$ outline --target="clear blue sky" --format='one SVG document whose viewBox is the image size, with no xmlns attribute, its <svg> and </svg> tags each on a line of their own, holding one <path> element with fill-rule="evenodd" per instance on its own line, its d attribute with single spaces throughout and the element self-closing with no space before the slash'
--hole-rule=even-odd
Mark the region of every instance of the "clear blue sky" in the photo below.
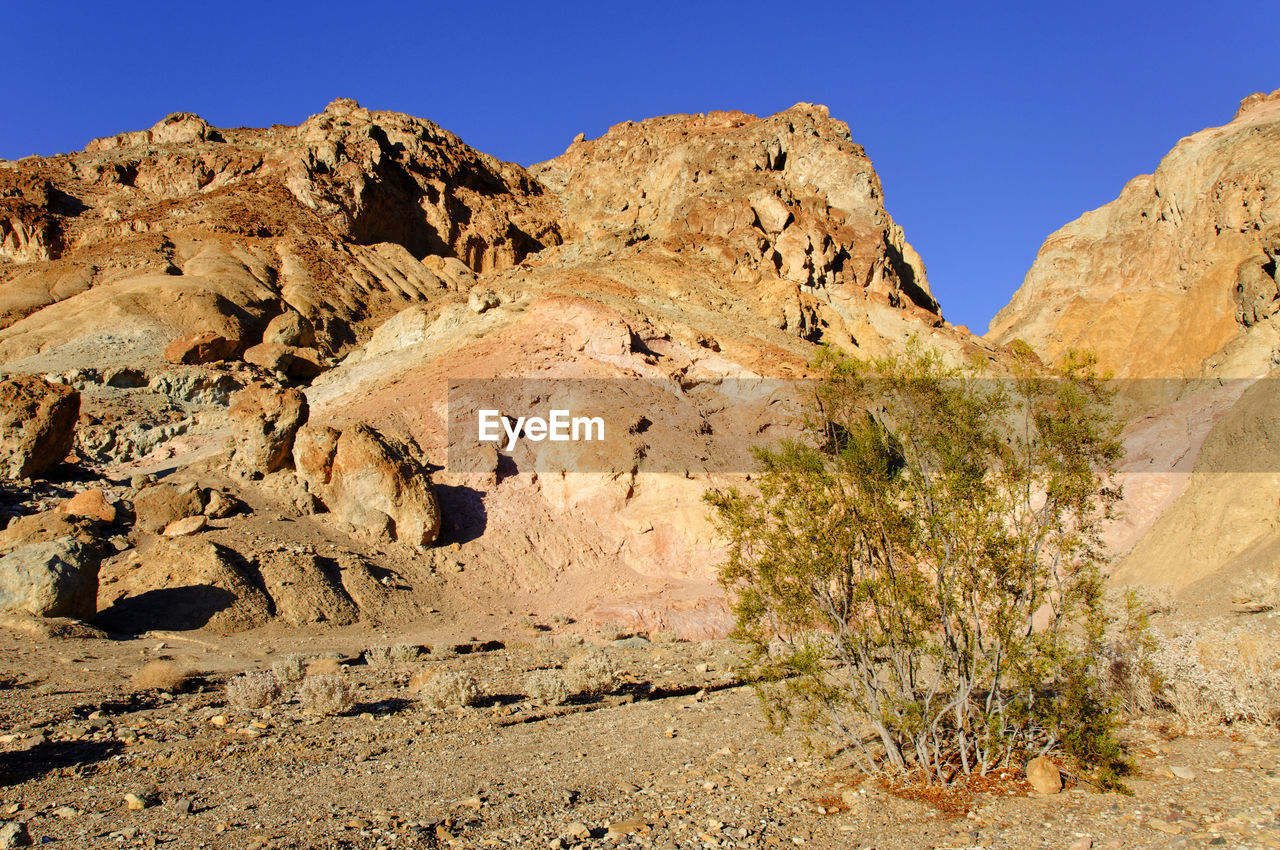
<svg viewBox="0 0 1280 850">
<path fill-rule="evenodd" d="M 616 122 L 670 113 L 733 109 L 768 115 L 801 100 L 827 104 L 866 148 L 883 180 L 888 208 L 922 256 L 946 317 L 980 332 L 1020 283 L 1045 236 L 1081 213 L 1111 200 L 1132 175 L 1149 172 L 1180 137 L 1231 119 L 1239 99 L 1256 90 L 1280 89 L 1280 51 L 1275 44 L 1276 3 L 1244 0 L 1216 9 L 1204 2 L 948 3 L 890 2 L 699 2 L 346 3 L 46 2 L 5 2 L 5 66 L 10 69 L 0 132 L 0 158 L 78 150 L 91 138 L 151 125 L 170 111 L 196 111 L 218 127 L 298 123 L 337 96 L 430 118 L 486 152 L 527 165 L 559 154 L 578 131 L 594 137 Z"/>
</svg>

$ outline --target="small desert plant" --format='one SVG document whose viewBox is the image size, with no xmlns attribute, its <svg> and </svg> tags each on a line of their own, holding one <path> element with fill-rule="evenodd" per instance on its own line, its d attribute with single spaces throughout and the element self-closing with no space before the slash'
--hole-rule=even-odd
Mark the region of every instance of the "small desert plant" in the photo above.
<svg viewBox="0 0 1280 850">
<path fill-rule="evenodd" d="M 556 613 L 550 616 L 551 622 L 556 625 L 561 626 L 572 624 L 574 620 L 566 614 L 560 613 Z"/>
<path fill-rule="evenodd" d="M 386 646 L 380 646 L 367 648 L 363 654 L 365 662 L 370 668 L 377 669 L 385 669 L 393 665 L 393 661 L 391 648 Z"/>
<path fill-rule="evenodd" d="M 525 690 L 530 700 L 536 704 L 552 706 L 562 704 L 569 698 L 569 690 L 562 675 L 552 670 L 541 669 L 532 671 L 525 677 Z"/>
<path fill-rule="evenodd" d="M 416 644 L 411 644 L 404 643 L 393 645 L 390 649 L 390 656 L 392 661 L 396 663 L 408 663 L 416 661 L 420 656 L 422 651 L 422 647 Z"/>
<path fill-rule="evenodd" d="M 304 678 L 306 671 L 306 664 L 302 654 L 290 653 L 279 658 L 272 664 L 272 672 L 276 679 L 282 686 L 296 684 Z"/>
<path fill-rule="evenodd" d="M 307 675 L 298 691 L 298 699 L 304 708 L 314 713 L 322 715 L 337 715 L 348 711 L 356 704 L 353 690 L 341 674 L 329 674 Z"/>
<path fill-rule="evenodd" d="M 572 693 L 591 696 L 612 692 L 615 686 L 616 670 L 612 662 L 604 652 L 594 650 L 579 654 L 571 659 L 565 667 L 564 682 Z"/>
<path fill-rule="evenodd" d="M 599 625 L 596 631 L 597 636 L 603 641 L 608 642 L 617 640 L 630 634 L 618 622 L 609 621 Z"/>
<path fill-rule="evenodd" d="M 680 638 L 674 631 L 667 629 L 662 629 L 650 633 L 649 637 L 650 641 L 656 644 L 670 644 L 679 642 Z"/>
<path fill-rule="evenodd" d="M 1280 607 L 1280 569 L 1274 568 L 1254 571 L 1235 582 L 1233 600 L 1238 604 L 1249 606 L 1259 611 L 1271 610 Z"/>
<path fill-rule="evenodd" d="M 174 691 L 180 689 L 189 676 L 189 672 L 186 668 L 171 660 L 156 660 L 147 663 L 132 675 L 131 679 L 135 687 L 146 690 L 167 691 Z"/>
<path fill-rule="evenodd" d="M 236 708 L 251 710 L 264 708 L 279 700 L 282 694 L 282 685 L 273 673 L 261 672 L 251 672 L 233 678 L 227 682 L 225 690 L 227 701 Z"/>
<path fill-rule="evenodd" d="M 536 618 L 530 614 L 525 614 L 518 618 L 517 623 L 521 628 L 532 631 L 537 631 L 540 627 Z"/>
<path fill-rule="evenodd" d="M 483 694 L 475 677 L 464 671 L 441 671 L 425 681 L 415 681 L 421 700 L 431 707 L 439 708 L 475 706 L 482 698 Z"/>
<path fill-rule="evenodd" d="M 1161 609 L 1153 608 L 1150 595 L 1137 588 L 1126 588 L 1124 592 L 1110 594 L 1107 599 L 1106 610 L 1108 625 L 1105 631 L 1104 644 L 1100 647 L 1098 684 L 1119 710 L 1131 715 L 1152 711 L 1156 703 L 1156 696 L 1163 684 L 1152 657 L 1158 645 L 1157 637 L 1150 627 L 1149 614 Z"/>
</svg>

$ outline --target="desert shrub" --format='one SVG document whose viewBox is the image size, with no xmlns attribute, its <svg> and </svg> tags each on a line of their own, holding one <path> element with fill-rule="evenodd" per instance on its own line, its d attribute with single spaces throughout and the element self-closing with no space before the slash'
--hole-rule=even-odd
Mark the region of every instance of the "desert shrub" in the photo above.
<svg viewBox="0 0 1280 850">
<path fill-rule="evenodd" d="M 376 669 L 383 669 L 393 666 L 393 661 L 391 648 L 386 646 L 369 647 L 364 651 L 363 656 L 366 664 L 370 667 Z"/>
<path fill-rule="evenodd" d="M 525 691 L 530 700 L 538 704 L 551 706 L 563 704 L 569 698 L 569 690 L 562 675 L 552 670 L 533 670 L 525 677 Z"/>
<path fill-rule="evenodd" d="M 225 688 L 226 700 L 236 708 L 254 710 L 266 707 L 278 701 L 283 693 L 281 683 L 274 673 L 260 672 L 250 672 L 233 678 L 228 681 Z"/>
<path fill-rule="evenodd" d="M 671 644 L 679 642 L 680 639 L 676 632 L 668 629 L 662 629 L 650 633 L 649 637 L 652 642 L 656 644 Z"/>
<path fill-rule="evenodd" d="M 292 685 L 302 681 L 306 672 L 306 662 L 301 654 L 291 653 L 276 659 L 272 666 L 272 672 L 278 682 L 283 686 Z"/>
<path fill-rule="evenodd" d="M 536 631 L 540 630 L 540 625 L 536 617 L 530 614 L 526 614 L 520 616 L 517 620 L 517 625 L 524 629 L 531 631 Z"/>
<path fill-rule="evenodd" d="M 566 664 L 563 675 L 564 682 L 571 693 L 592 696 L 613 692 L 616 684 L 616 668 L 606 653 L 598 650 L 591 650 L 575 656 Z"/>
<path fill-rule="evenodd" d="M 303 681 L 297 695 L 300 703 L 306 709 L 314 713 L 327 716 L 341 714 L 351 710 L 355 703 L 355 696 L 352 688 L 341 674 L 328 674 L 308 675 Z"/>
<path fill-rule="evenodd" d="M 475 677 L 464 671 L 442 671 L 423 681 L 415 681 L 421 700 L 428 705 L 437 708 L 462 707 L 474 706 L 480 702 L 483 697 L 483 693 Z"/>
<path fill-rule="evenodd" d="M 1163 683 L 1158 693 L 1160 701 L 1191 726 L 1238 722 L 1277 723 L 1280 719 L 1280 645 L 1270 636 L 1251 628 L 1210 623 L 1185 627 L 1173 636 L 1159 639 L 1151 661 Z"/>
<path fill-rule="evenodd" d="M 599 639 L 606 642 L 617 640 L 629 634 L 622 625 L 616 622 L 610 621 L 602 623 L 597 627 L 596 632 Z"/>
<path fill-rule="evenodd" d="M 1270 568 L 1255 570 L 1234 582 L 1233 602 L 1250 607 L 1258 611 L 1272 610 L 1280 606 L 1280 567 L 1274 566 Z"/>
<path fill-rule="evenodd" d="M 1163 605 L 1153 601 L 1151 594 L 1139 588 L 1126 588 L 1125 590 L 1108 594 L 1106 605 L 1107 626 L 1100 650 L 1098 669 L 1098 683 L 1109 698 L 1109 702 L 1122 712 L 1132 715 L 1148 712 L 1155 708 L 1163 680 L 1156 668 L 1154 654 L 1158 646 L 1157 637 L 1150 627 L 1149 614 L 1164 611 Z"/>
<path fill-rule="evenodd" d="M 390 657 L 392 662 L 399 663 L 410 663 L 416 661 L 420 656 L 422 651 L 422 647 L 416 644 L 401 643 L 391 646 L 390 651 Z"/>
<path fill-rule="evenodd" d="M 131 680 L 134 686 L 140 689 L 162 691 L 174 691 L 180 689 L 186 681 L 190 674 L 185 667 L 171 660 L 156 660 L 147 663 L 132 675 Z"/>
<path fill-rule="evenodd" d="M 1017 347 L 1014 376 L 997 382 L 974 368 L 954 368 L 914 344 L 904 356 L 865 364 L 825 352 L 805 437 L 757 453 L 756 492 L 714 491 L 707 495 L 730 546 L 720 579 L 734 597 L 735 636 L 749 647 L 748 673 L 760 689 L 774 727 L 797 723 L 842 735 L 866 771 L 914 772 L 933 782 L 986 771 L 1057 747 L 1110 782 L 1125 767 L 1112 733 L 1117 719 L 1100 678 L 1106 619 L 1101 597 L 1099 527 L 1120 495 L 1108 482 L 1120 453 L 1117 427 L 1105 410 L 1110 398 L 1090 359 L 1070 354 L 1058 374 L 1046 378 L 1027 348 Z"/>
</svg>

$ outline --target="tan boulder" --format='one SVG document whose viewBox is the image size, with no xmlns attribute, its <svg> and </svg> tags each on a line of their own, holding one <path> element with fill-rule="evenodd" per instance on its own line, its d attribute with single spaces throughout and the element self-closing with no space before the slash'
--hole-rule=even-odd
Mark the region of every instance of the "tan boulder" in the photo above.
<svg viewBox="0 0 1280 850">
<path fill-rule="evenodd" d="M 1058 768 L 1047 756 L 1040 756 L 1029 761 L 1026 766 L 1026 776 L 1028 781 L 1038 793 L 1047 795 L 1060 793 L 1062 786 L 1062 779 Z"/>
<path fill-rule="evenodd" d="M 70 516 L 97 520 L 110 524 L 115 522 L 117 518 L 117 505 L 109 499 L 103 490 L 96 488 L 91 488 L 75 495 L 65 501 L 59 506 L 59 510 Z"/>
<path fill-rule="evenodd" d="M 87 544 L 91 544 L 96 538 L 90 528 L 90 521 L 67 514 L 59 510 L 50 510 L 19 517 L 11 521 L 7 527 L 0 532 L 0 553 L 7 552 L 24 545 L 72 536 Z"/>
<path fill-rule="evenodd" d="M 363 533 L 377 538 L 386 537 L 417 546 L 429 545 L 439 536 L 441 518 L 440 508 L 432 487 L 430 474 L 413 456 L 407 448 L 365 425 L 356 425 L 339 432 L 329 428 L 304 427 L 295 444 L 294 460 L 299 476 L 334 515 Z"/>
<path fill-rule="evenodd" d="M 170 363 L 186 365 L 198 365 L 222 361 L 233 357 L 238 346 L 236 342 L 213 332 L 204 332 L 177 337 L 166 347 L 164 357 Z"/>
<path fill-rule="evenodd" d="M 306 422 L 308 411 L 306 397 L 296 389 L 278 390 L 261 386 L 252 386 L 238 392 L 233 396 L 229 414 L 233 427 L 233 465 L 241 471 L 251 475 L 268 474 L 289 465 L 295 435 L 301 425 Z"/>
<path fill-rule="evenodd" d="M 133 500 L 136 526 L 151 533 L 161 533 L 175 521 L 201 514 L 203 510 L 203 502 L 199 488 L 194 484 L 179 485 L 171 484 L 160 484 L 143 489 Z"/>
<path fill-rule="evenodd" d="M 71 387 L 51 383 L 38 377 L 27 376 L 0 381 L 0 478 L 20 479 L 36 476 L 52 468 L 65 459 L 72 448 L 80 406 L 80 393 Z"/>
<path fill-rule="evenodd" d="M 325 367 L 316 350 L 274 343 L 265 342 L 245 350 L 243 357 L 245 362 L 269 371 L 284 374 L 292 379 L 303 380 L 315 377 L 324 371 Z"/>
<path fill-rule="evenodd" d="M 263 343 L 297 347 L 313 347 L 316 341 L 314 326 L 311 321 L 297 312 L 291 310 L 273 318 L 268 324 L 263 334 Z"/>
<path fill-rule="evenodd" d="M 162 533 L 164 537 L 173 538 L 193 535 L 206 527 L 208 519 L 203 513 L 176 520 L 166 525 Z"/>
</svg>

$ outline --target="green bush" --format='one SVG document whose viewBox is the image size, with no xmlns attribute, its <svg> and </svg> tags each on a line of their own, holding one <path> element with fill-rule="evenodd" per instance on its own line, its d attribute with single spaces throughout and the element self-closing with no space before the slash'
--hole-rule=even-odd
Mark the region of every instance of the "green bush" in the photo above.
<svg viewBox="0 0 1280 850">
<path fill-rule="evenodd" d="M 1120 496 L 1108 477 L 1120 455 L 1117 425 L 1107 413 L 1108 392 L 1089 358 L 1071 355 L 1059 372 L 1046 378 L 1029 350 L 1018 348 L 1013 377 L 996 380 L 972 368 L 948 368 L 939 356 L 913 345 L 906 355 L 865 364 L 825 352 L 806 437 L 758 452 L 755 491 L 717 490 L 707 494 L 730 546 L 720 579 L 735 597 L 736 637 L 750 647 L 750 670 L 776 727 L 794 723 L 833 730 L 847 739 L 867 770 L 917 771 L 933 782 L 985 771 L 1055 748 L 1112 771 L 1114 712 L 1092 669 L 1082 669 L 1076 660 L 1101 658 L 1106 618 L 1101 601 L 1099 526 Z"/>
</svg>

